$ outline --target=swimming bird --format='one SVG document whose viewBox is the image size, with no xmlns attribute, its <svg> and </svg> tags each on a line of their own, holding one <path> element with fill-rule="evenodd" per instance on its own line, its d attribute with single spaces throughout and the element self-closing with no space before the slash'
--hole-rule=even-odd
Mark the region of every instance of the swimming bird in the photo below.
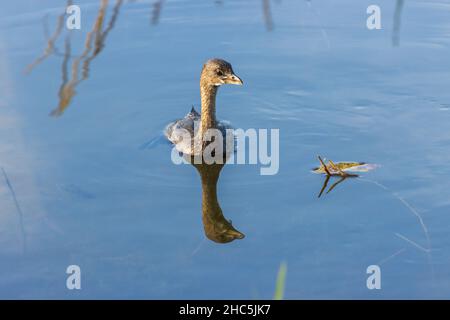
<svg viewBox="0 0 450 320">
<path fill-rule="evenodd" d="M 200 79 L 201 115 L 192 107 L 191 111 L 182 119 L 179 119 L 171 123 L 166 127 L 165 132 L 166 137 L 174 144 L 178 151 L 188 155 L 194 155 L 197 151 L 201 152 L 204 147 L 203 138 L 208 129 L 216 129 L 220 130 L 225 138 L 225 130 L 232 127 L 228 123 L 216 120 L 216 97 L 218 89 L 221 85 L 226 84 L 242 85 L 243 81 L 235 74 L 230 63 L 222 59 L 214 58 L 207 61 L 203 66 Z"/>
</svg>

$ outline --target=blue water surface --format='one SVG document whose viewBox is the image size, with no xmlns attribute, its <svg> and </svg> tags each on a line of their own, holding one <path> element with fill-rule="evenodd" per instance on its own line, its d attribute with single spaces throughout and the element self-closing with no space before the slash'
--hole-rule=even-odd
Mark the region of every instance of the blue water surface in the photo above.
<svg viewBox="0 0 450 320">
<path fill-rule="evenodd" d="M 42 0 L 1 1 L 0 15 L 0 298 L 124 299 L 272 299 L 280 263 L 287 263 L 285 299 L 337 299 L 450 298 L 450 1 L 446 0 L 327 0 L 117 1 L 80 0 L 73 3 L 81 7 L 81 29 L 69 31 L 65 26 L 65 0 Z M 217 187 L 222 211 L 246 237 L 227 244 L 217 244 L 205 238 L 201 216 L 201 184 L 196 170 L 190 165 L 174 165 L 171 160 L 171 146 L 161 138 L 165 124 L 186 114 L 193 104 L 199 106 L 199 78 L 202 65 L 210 57 L 220 57 L 232 63 L 234 70 L 244 81 L 243 87 L 227 86 L 220 89 L 217 104 L 218 118 L 230 120 L 236 128 L 276 128 L 280 130 L 280 166 L 277 175 L 260 175 L 260 165 L 225 165 Z M 379 165 L 377 169 L 341 183 L 329 193 L 317 198 L 325 178 L 310 172 L 317 164 L 317 154 L 336 161 L 364 161 Z M 66 289 L 66 267 L 74 264 L 81 267 L 82 290 Z M 381 10 L 381 30 L 369 30 L 366 26 L 368 5 L 377 4 Z M 369 290 L 366 285 L 368 265 L 381 266 L 381 290 Z"/>
</svg>

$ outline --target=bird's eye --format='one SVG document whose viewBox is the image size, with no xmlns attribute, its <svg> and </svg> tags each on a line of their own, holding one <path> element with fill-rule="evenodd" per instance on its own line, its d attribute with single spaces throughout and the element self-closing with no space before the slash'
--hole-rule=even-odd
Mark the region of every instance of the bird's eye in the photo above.
<svg viewBox="0 0 450 320">
<path fill-rule="evenodd" d="M 216 73 L 218 76 L 223 76 L 223 72 L 219 69 L 218 70 L 217 68 Z"/>
</svg>

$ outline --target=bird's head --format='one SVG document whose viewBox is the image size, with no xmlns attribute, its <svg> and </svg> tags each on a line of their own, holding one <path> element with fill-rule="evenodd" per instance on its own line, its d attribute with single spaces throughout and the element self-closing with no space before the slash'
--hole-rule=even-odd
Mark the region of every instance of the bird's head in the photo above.
<svg viewBox="0 0 450 320">
<path fill-rule="evenodd" d="M 211 59 L 206 62 L 203 67 L 201 76 L 201 80 L 203 83 L 215 86 L 219 86 L 225 84 L 229 84 L 242 85 L 243 81 L 236 75 L 235 75 L 233 70 L 231 64 L 224 60 L 215 58 L 216 59 Z"/>
</svg>

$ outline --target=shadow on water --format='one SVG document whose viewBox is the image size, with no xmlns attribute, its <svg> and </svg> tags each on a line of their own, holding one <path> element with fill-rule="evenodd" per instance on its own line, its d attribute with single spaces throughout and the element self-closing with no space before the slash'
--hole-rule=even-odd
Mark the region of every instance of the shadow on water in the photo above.
<svg viewBox="0 0 450 320">
<path fill-rule="evenodd" d="M 231 220 L 226 220 L 219 203 L 217 193 L 217 185 L 221 171 L 224 165 L 219 163 L 207 164 L 203 161 L 199 164 L 194 163 L 194 157 L 190 157 L 190 159 L 187 159 L 197 170 L 200 176 L 202 188 L 202 219 L 204 227 L 204 232 L 208 239 L 218 243 L 228 243 L 237 239 L 243 239 L 245 235 L 233 227 Z"/>
<path fill-rule="evenodd" d="M 87 33 L 83 52 L 79 55 L 75 56 L 71 54 L 71 35 L 69 30 L 65 38 L 64 52 L 62 54 L 55 45 L 55 43 L 62 33 L 64 26 L 65 12 L 58 17 L 56 29 L 50 37 L 44 22 L 44 28 L 47 40 L 47 45 L 43 55 L 39 57 L 25 69 L 26 73 L 30 73 L 35 67 L 41 63 L 51 55 L 62 56 L 63 60 L 61 68 L 62 80 L 58 93 L 58 106 L 49 114 L 52 116 L 61 116 L 69 106 L 73 99 L 76 93 L 76 87 L 83 81 L 89 77 L 90 67 L 91 62 L 98 56 L 105 46 L 105 42 L 109 33 L 113 29 L 118 16 L 123 0 L 117 0 L 113 7 L 111 16 L 105 25 L 105 18 L 109 2 L 108 0 L 101 0 L 100 7 L 95 20 L 92 30 Z M 67 6 L 71 5 L 73 1 L 67 1 Z M 70 69 L 71 71 L 69 77 L 69 63 L 71 63 Z"/>
</svg>

